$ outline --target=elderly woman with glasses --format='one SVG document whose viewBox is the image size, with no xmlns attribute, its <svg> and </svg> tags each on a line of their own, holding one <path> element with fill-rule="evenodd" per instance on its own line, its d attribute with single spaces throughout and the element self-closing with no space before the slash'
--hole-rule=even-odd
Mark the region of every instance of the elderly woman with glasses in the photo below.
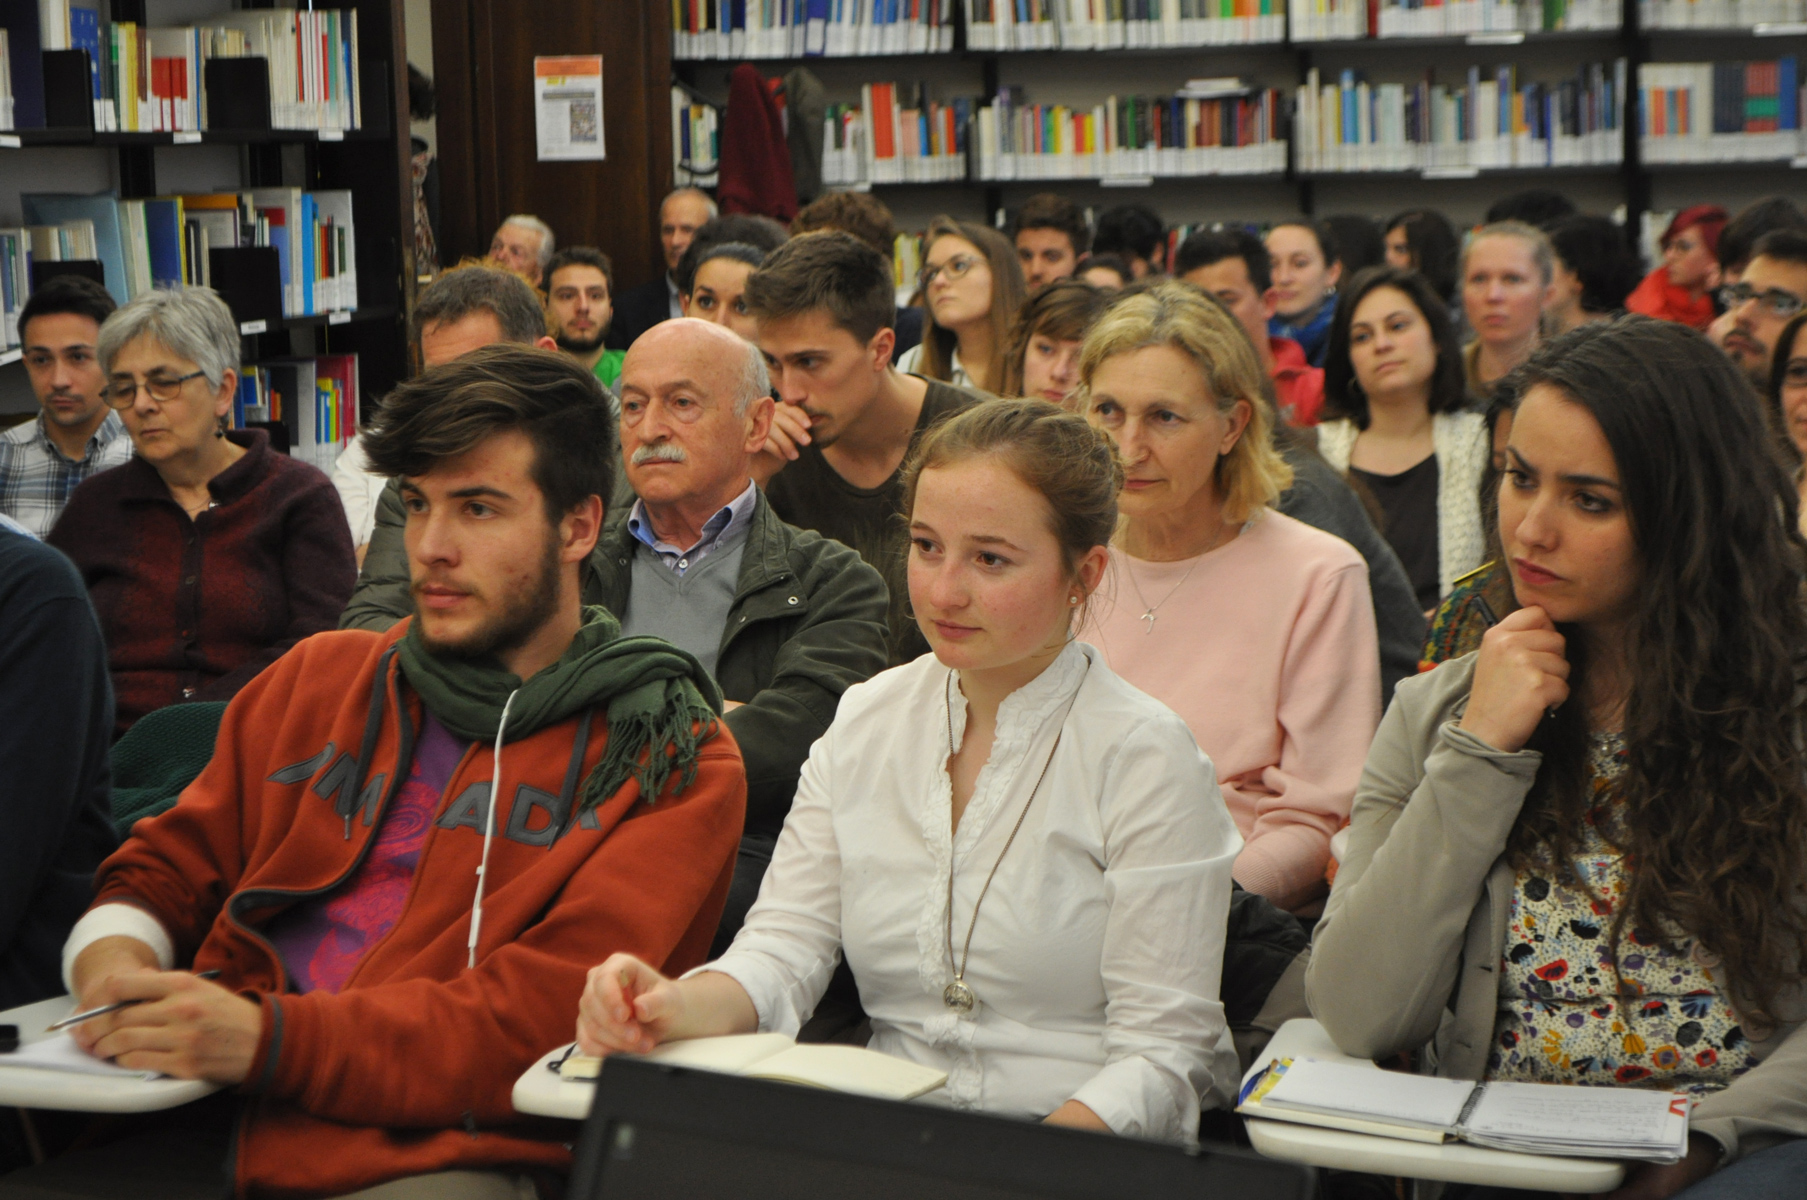
<svg viewBox="0 0 1807 1200">
<path fill-rule="evenodd" d="M 265 431 L 226 429 L 239 377 L 239 332 L 230 310 L 210 288 L 189 288 L 148 293 L 115 312 L 101 328 L 98 347 L 108 403 L 119 412 L 134 445 L 133 459 L 78 486 L 48 540 L 72 559 L 85 579 L 108 645 L 120 733 L 153 709 L 186 701 L 225 700 L 302 638 L 335 627 L 356 580 L 350 534 L 334 488 L 322 472 L 271 449 Z"/>
</svg>

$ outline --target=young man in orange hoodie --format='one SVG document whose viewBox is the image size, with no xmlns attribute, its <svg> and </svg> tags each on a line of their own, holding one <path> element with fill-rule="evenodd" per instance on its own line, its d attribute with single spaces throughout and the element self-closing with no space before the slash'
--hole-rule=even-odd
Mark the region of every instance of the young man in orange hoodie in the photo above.
<svg viewBox="0 0 1807 1200">
<path fill-rule="evenodd" d="M 430 371 L 393 392 L 365 443 L 373 466 L 401 482 L 416 615 L 385 633 L 333 631 L 306 640 L 244 689 L 227 712 L 213 760 L 170 813 L 143 823 L 99 872 L 96 904 L 70 934 L 64 968 L 80 1006 L 141 1002 L 76 1027 L 77 1041 L 120 1065 L 231 1085 L 239 1093 L 214 1145 L 193 1153 L 217 1180 L 222 1164 L 239 1196 L 362 1195 L 492 1198 L 530 1196 L 532 1176 L 565 1168 L 568 1130 L 527 1123 L 510 1106 L 511 1083 L 545 1051 L 568 1039 L 587 967 L 625 949 L 678 972 L 703 961 L 721 910 L 744 816 L 745 777 L 715 684 L 690 656 L 655 638 L 624 638 L 606 610 L 580 608 L 578 570 L 596 544 L 613 470 L 609 408 L 594 377 L 566 358 L 520 347 L 492 346 Z M 88 1175 L 98 1196 L 129 1142 L 23 1172 L 55 1170 L 59 1190 Z"/>
</svg>

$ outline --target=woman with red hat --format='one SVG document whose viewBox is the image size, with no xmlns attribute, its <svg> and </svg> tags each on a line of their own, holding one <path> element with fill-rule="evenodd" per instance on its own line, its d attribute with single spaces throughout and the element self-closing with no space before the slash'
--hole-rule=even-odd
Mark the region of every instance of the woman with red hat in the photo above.
<svg viewBox="0 0 1807 1200">
<path fill-rule="evenodd" d="M 1711 292 L 1718 282 L 1717 242 L 1729 216 L 1722 207 L 1702 204 L 1690 207 L 1675 215 L 1661 239 L 1665 262 L 1652 271 L 1625 301 L 1628 311 L 1680 323 L 1704 331 L 1716 316 Z"/>
</svg>

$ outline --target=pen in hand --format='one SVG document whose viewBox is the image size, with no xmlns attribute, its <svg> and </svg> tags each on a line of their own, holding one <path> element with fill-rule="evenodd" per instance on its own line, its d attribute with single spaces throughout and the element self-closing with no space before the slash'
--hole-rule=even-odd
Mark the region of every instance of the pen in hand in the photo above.
<svg viewBox="0 0 1807 1200">
<path fill-rule="evenodd" d="M 47 1026 L 45 1032 L 55 1032 L 79 1024 L 88 1020 L 146 1002 L 139 999 L 129 999 L 75 1013 Z M 217 979 L 222 972 L 217 969 L 195 973 L 198 979 L 211 980 Z"/>
</svg>

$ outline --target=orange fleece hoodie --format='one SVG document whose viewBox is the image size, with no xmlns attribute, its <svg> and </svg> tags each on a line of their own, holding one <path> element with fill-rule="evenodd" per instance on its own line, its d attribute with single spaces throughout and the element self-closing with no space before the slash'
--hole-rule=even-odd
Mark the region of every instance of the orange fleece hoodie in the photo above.
<svg viewBox="0 0 1807 1200">
<path fill-rule="evenodd" d="M 406 778 L 423 710 L 388 652 L 409 623 L 382 634 L 343 630 L 310 637 L 246 686 L 225 714 L 213 760 L 168 813 L 143 823 L 99 871 L 96 903 L 126 902 L 145 909 L 169 931 L 180 963 L 222 971 L 221 982 L 263 1005 L 264 1033 L 242 1092 L 251 1096 L 238 1125 L 232 1166 L 239 1196 L 288 1198 L 339 1194 L 434 1170 L 566 1167 L 569 1128 L 520 1117 L 509 1102 L 514 1081 L 539 1055 L 573 1036 L 577 1002 L 588 968 L 621 950 L 675 973 L 703 962 L 725 900 L 743 820 L 746 781 L 739 752 L 724 722 L 701 748 L 696 779 L 681 795 L 645 803 L 632 779 L 590 814 L 568 822 L 574 795 L 606 745 L 606 719 L 565 720 L 503 747 L 501 792 L 508 800 L 496 816 L 476 968 L 467 968 L 467 941 L 494 756 L 488 744 L 469 747 L 444 792 L 397 925 L 362 959 L 340 993 L 293 994 L 279 955 L 259 930 L 286 907 L 334 889 L 360 864 L 394 792 Z"/>
</svg>

